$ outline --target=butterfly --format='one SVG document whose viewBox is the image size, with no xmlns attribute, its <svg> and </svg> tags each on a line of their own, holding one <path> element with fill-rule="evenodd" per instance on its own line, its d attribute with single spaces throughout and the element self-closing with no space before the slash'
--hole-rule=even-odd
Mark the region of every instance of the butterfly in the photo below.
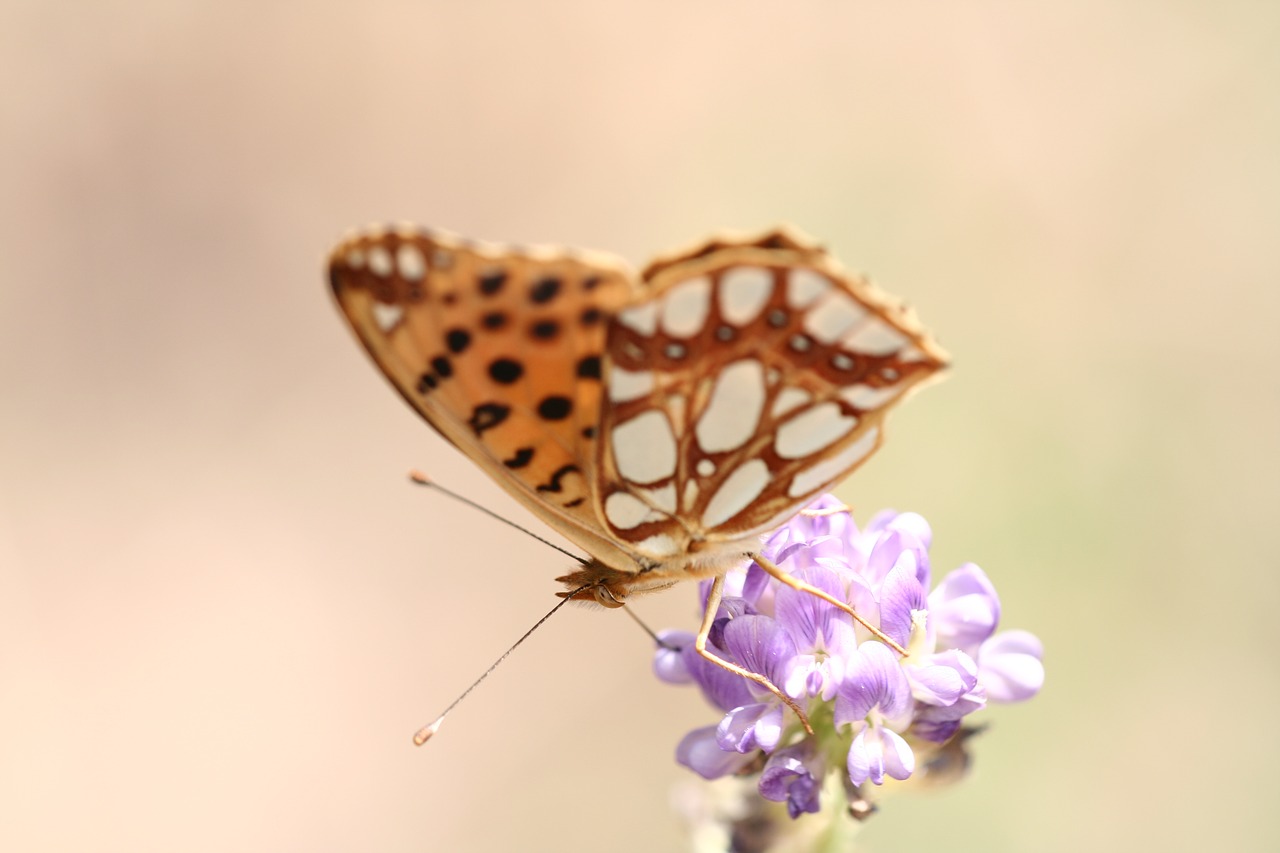
<svg viewBox="0 0 1280 853">
<path fill-rule="evenodd" d="M 907 394 L 946 366 L 948 358 L 909 310 L 862 278 L 849 274 L 820 245 L 790 226 L 755 234 L 723 234 L 654 260 L 639 273 L 613 255 L 567 248 L 501 246 L 414 226 L 373 227 L 345 238 L 328 256 L 329 281 L 340 310 L 381 371 L 411 406 L 535 515 L 587 552 L 582 568 L 558 579 L 573 597 L 616 608 L 633 595 L 669 587 L 680 580 L 714 577 L 698 650 L 709 658 L 784 695 L 762 677 L 715 657 L 705 646 L 727 570 L 753 558 L 772 574 L 781 571 L 758 555 L 760 534 L 785 522 L 870 457 L 882 442 L 884 416 Z M 816 588 L 791 581 L 850 611 Z"/>
</svg>

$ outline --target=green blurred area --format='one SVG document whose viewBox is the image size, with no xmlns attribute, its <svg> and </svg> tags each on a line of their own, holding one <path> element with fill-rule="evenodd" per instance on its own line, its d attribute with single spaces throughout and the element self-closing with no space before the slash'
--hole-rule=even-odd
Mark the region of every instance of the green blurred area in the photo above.
<svg viewBox="0 0 1280 853">
<path fill-rule="evenodd" d="M 1252 3 L 671 3 L 61 4 L 9 2 L 0 9 L 0 186 L 0 340 L 5 409 L 0 435 L 0 837 L 3 850 L 669 850 L 682 842 L 666 800 L 685 775 L 669 758 L 681 734 L 715 715 L 650 678 L 643 638 L 614 614 L 571 613 L 555 620 L 475 696 L 428 751 L 412 751 L 407 739 L 548 606 L 561 558 L 402 482 L 412 464 L 518 519 L 523 514 L 405 410 L 350 342 L 323 290 L 320 257 L 349 225 L 407 218 L 496 241 L 568 243 L 618 252 L 636 264 L 714 229 L 793 222 L 914 306 L 956 359 L 952 373 L 893 416 L 885 449 L 840 490 L 863 521 L 883 505 L 920 511 L 934 524 L 934 572 L 977 561 L 1001 591 L 1005 626 L 1030 629 L 1046 642 L 1047 687 L 1033 703 L 990 711 L 972 779 L 942 793 L 891 797 L 860 837 L 869 851 L 1275 850 L 1280 844 L 1269 779 L 1280 753 L 1269 714 L 1279 697 L 1276 558 L 1268 548 L 1277 504 L 1280 280 L 1280 6 Z M 637 609 L 656 625 L 694 625 L 692 588 L 642 601 Z"/>
</svg>

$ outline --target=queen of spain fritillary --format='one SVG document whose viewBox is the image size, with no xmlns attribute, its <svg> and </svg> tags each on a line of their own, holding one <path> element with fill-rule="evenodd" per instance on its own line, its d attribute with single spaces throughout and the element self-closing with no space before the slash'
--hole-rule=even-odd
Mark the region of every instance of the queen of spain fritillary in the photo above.
<svg viewBox="0 0 1280 853">
<path fill-rule="evenodd" d="M 946 366 L 947 356 L 908 310 L 866 281 L 845 272 L 822 247 L 786 226 L 757 235 L 723 235 L 655 260 L 638 274 L 612 255 L 561 248 L 498 246 L 413 227 L 367 229 L 344 240 L 329 256 L 329 278 L 341 310 L 381 370 L 411 406 L 533 513 L 588 552 L 584 567 L 561 578 L 575 597 L 617 607 L 628 597 L 689 579 L 717 577 L 704 628 L 709 629 L 727 569 L 757 555 L 759 534 L 784 522 L 866 460 L 882 442 L 884 415 L 910 391 Z"/>
</svg>

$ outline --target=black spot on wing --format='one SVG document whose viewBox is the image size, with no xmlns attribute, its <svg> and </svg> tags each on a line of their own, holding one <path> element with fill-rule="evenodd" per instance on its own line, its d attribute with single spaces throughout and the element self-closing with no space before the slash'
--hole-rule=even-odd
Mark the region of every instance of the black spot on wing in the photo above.
<svg viewBox="0 0 1280 853">
<path fill-rule="evenodd" d="M 539 416 L 545 420 L 554 421 L 564 420 L 572 412 L 572 401 L 566 397 L 554 395 L 545 398 L 539 403 L 537 409 Z"/>
<path fill-rule="evenodd" d="M 507 273 L 500 270 L 483 275 L 479 279 L 479 288 L 481 293 L 486 296 L 492 296 L 498 293 L 502 289 L 506 282 L 507 278 Z"/>
<path fill-rule="evenodd" d="M 533 323 L 529 328 L 529 332 L 532 337 L 539 340 L 550 340 L 555 338 L 559 332 L 559 324 L 553 320 L 544 320 Z"/>
<path fill-rule="evenodd" d="M 505 421 L 510 414 L 510 407 L 494 402 L 477 405 L 468 421 L 468 422 L 478 437 L 485 431 L 495 427 Z"/>
<path fill-rule="evenodd" d="M 507 358 L 499 358 L 490 363 L 488 370 L 490 377 L 499 384 L 509 385 L 519 380 L 524 373 L 524 369 L 520 362 Z"/>
<path fill-rule="evenodd" d="M 453 328 L 446 333 L 445 339 L 449 350 L 455 354 L 458 354 L 466 350 L 471 341 L 471 334 L 464 329 L 460 328 Z"/>
<path fill-rule="evenodd" d="M 518 469 L 527 466 L 534 456 L 534 448 L 530 447 L 523 447 L 516 451 L 515 455 L 511 459 L 504 460 L 503 464 L 508 468 L 513 469 Z"/>
<path fill-rule="evenodd" d="M 548 277 L 538 281 L 530 288 L 529 295 L 532 302 L 536 304 L 545 304 L 551 301 L 560 291 L 562 284 L 560 278 Z"/>
</svg>

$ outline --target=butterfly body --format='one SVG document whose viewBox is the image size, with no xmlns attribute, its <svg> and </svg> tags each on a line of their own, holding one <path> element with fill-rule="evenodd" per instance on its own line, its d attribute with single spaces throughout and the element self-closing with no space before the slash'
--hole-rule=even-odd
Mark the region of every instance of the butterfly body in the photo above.
<svg viewBox="0 0 1280 853">
<path fill-rule="evenodd" d="M 791 228 L 718 237 L 656 260 L 638 274 L 613 256 L 564 249 L 499 247 L 412 227 L 369 229 L 342 242 L 329 256 L 330 282 L 341 310 L 380 368 L 410 405 L 535 514 L 585 550 L 592 559 L 561 580 L 581 597 L 614 607 L 629 596 L 670 586 L 681 580 L 720 575 L 757 548 L 759 535 L 785 521 L 867 459 L 882 441 L 884 415 L 907 393 L 946 366 L 946 356 L 910 313 L 865 281 L 843 271 L 825 250 Z"/>
</svg>

